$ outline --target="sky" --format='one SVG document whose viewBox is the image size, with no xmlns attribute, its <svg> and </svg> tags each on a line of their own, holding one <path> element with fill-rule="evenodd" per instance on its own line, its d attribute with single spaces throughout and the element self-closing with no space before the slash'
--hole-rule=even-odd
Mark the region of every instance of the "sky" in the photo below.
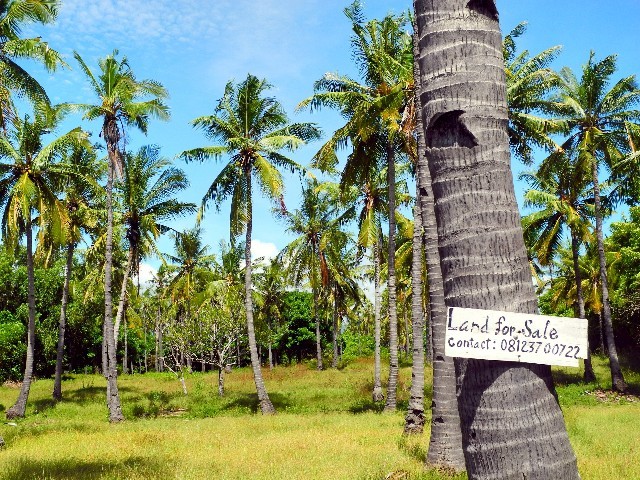
<svg viewBox="0 0 640 480">
<path fill-rule="evenodd" d="M 326 72 L 337 72 L 358 78 L 358 72 L 350 53 L 350 24 L 342 12 L 348 0 L 62 0 L 57 22 L 50 26 L 33 25 L 24 29 L 24 36 L 40 36 L 63 55 L 71 68 L 49 74 L 31 63 L 23 64 L 43 84 L 54 103 L 66 102 L 93 103 L 95 98 L 72 56 L 76 50 L 91 68 L 97 69 L 97 60 L 116 50 L 127 58 L 138 79 L 156 79 L 168 89 L 171 118 L 168 122 L 152 121 L 147 135 L 132 131 L 128 133 L 127 148 L 132 151 L 146 144 L 160 145 L 164 156 L 173 158 L 184 150 L 212 144 L 209 140 L 191 126 L 190 121 L 199 116 L 212 114 L 228 80 L 242 81 L 249 73 L 268 80 L 273 86 L 269 93 L 281 102 L 293 121 L 315 121 L 323 130 L 325 140 L 340 124 L 341 118 L 334 112 L 296 112 L 295 107 L 303 99 L 311 95 L 313 83 Z M 590 50 L 595 50 L 598 58 L 617 53 L 620 77 L 640 72 L 637 44 L 636 22 L 640 15 L 640 0 L 618 0 L 609 4 L 594 0 L 497 0 L 502 29 L 505 34 L 522 21 L 528 21 L 528 32 L 518 40 L 518 47 L 536 53 L 557 44 L 564 47 L 554 67 L 568 66 L 576 71 L 587 61 Z M 293 239 L 270 213 L 271 205 L 264 199 L 254 203 L 254 255 L 271 256 Z M 191 179 L 191 186 L 180 199 L 198 204 L 223 163 L 186 164 L 177 161 Z M 202 223 L 205 241 L 215 250 L 221 239 L 229 237 L 229 207 L 226 203 L 219 212 L 210 207 Z M 408 1 L 362 0 L 366 18 L 379 18 L 390 12 L 397 14 L 408 10 L 413 5 Z M 300 195 L 301 182 L 298 176 L 286 176 L 285 202 L 290 209 L 296 208 Z M 292 158 L 306 166 L 322 142 L 317 142 L 293 153 Z M 100 124 L 87 124 L 76 115 L 64 124 L 68 130 L 79 124 L 98 134 Z M 193 227 L 195 217 L 184 217 L 173 224 L 177 230 Z M 162 250 L 171 251 L 171 242 L 166 238 L 159 244 Z M 152 274 L 154 262 L 150 261 L 142 270 Z M 515 173 L 523 169 L 514 164 Z M 516 185 L 521 196 L 523 187 Z"/>
</svg>

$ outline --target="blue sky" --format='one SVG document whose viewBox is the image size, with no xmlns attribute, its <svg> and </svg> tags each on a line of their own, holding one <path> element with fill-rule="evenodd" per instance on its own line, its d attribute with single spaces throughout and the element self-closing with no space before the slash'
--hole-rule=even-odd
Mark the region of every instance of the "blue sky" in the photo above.
<svg viewBox="0 0 640 480">
<path fill-rule="evenodd" d="M 63 0 L 57 23 L 51 27 L 31 26 L 24 34 L 40 35 L 67 58 L 72 68 L 50 75 L 27 65 L 45 87 L 54 102 L 93 102 L 93 96 L 72 57 L 73 50 L 78 51 L 90 67 L 97 64 L 97 59 L 117 49 L 126 56 L 138 78 L 150 78 L 160 81 L 170 92 L 171 121 L 167 122 L 152 121 L 147 137 L 132 131 L 128 140 L 130 150 L 145 144 L 160 144 L 164 155 L 171 158 L 183 150 L 208 144 L 208 140 L 188 123 L 195 117 L 212 113 L 229 79 L 242 80 L 248 72 L 267 79 L 275 86 L 270 93 L 280 99 L 294 121 L 314 121 L 328 134 L 339 125 L 340 117 L 333 112 L 293 113 L 297 103 L 312 93 L 312 83 L 326 72 L 333 71 L 358 76 L 350 54 L 350 26 L 342 11 L 349 1 L 338 0 Z M 519 40 L 519 48 L 537 52 L 554 45 L 563 45 L 563 51 L 555 64 L 557 68 L 567 65 L 577 71 L 586 60 L 593 48 L 599 57 L 614 53 L 619 54 L 619 76 L 640 72 L 636 41 L 636 21 L 640 16 L 640 1 L 620 0 L 607 4 L 593 0 L 497 0 L 505 33 L 522 21 L 529 21 L 528 32 Z M 254 240 L 263 254 L 282 248 L 290 239 L 272 216 L 268 202 L 258 201 L 255 206 Z M 213 162 L 201 165 L 181 165 L 191 178 L 191 186 L 183 198 L 199 204 L 203 194 L 221 166 Z M 203 223 L 207 242 L 215 249 L 220 239 L 228 237 L 228 204 L 218 213 L 210 208 Z M 380 17 L 389 12 L 399 13 L 411 7 L 411 3 L 404 1 L 363 0 L 367 18 Z M 295 209 L 299 197 L 300 183 L 297 177 L 287 177 L 286 204 Z M 320 142 L 292 154 L 299 163 L 307 165 Z M 193 225 L 193 218 L 185 218 L 176 224 L 177 229 Z M 69 128 L 80 123 L 80 117 L 69 119 Z M 99 125 L 82 124 L 97 133 Z M 161 245 L 166 251 L 171 247 L 166 239 Z"/>
</svg>

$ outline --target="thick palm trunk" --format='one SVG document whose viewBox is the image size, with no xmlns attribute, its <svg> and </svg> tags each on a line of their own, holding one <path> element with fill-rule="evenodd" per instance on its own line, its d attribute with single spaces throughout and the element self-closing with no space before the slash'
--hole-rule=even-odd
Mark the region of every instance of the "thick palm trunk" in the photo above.
<svg viewBox="0 0 640 480">
<path fill-rule="evenodd" d="M 433 368 L 433 390 L 431 408 L 430 441 L 426 460 L 428 465 L 441 466 L 459 471 L 464 470 L 465 462 L 462 447 L 462 439 L 456 387 L 455 367 L 453 358 L 446 356 L 444 350 L 446 335 L 446 309 L 443 280 L 438 247 L 438 237 L 431 177 L 428 165 L 422 117 L 419 113 L 417 123 L 419 131 L 417 136 L 418 154 L 418 175 L 417 182 L 419 190 L 418 198 L 421 211 L 421 219 L 424 230 L 425 261 L 427 272 L 429 300 L 429 332 L 427 345 Z M 417 101 L 418 111 L 422 110 L 419 96 Z M 416 81 L 416 86 L 420 85 L 421 81 Z"/>
<path fill-rule="evenodd" d="M 26 246 L 28 285 L 28 312 L 27 347 L 24 375 L 22 384 L 18 398 L 15 404 L 6 411 L 6 419 L 12 419 L 25 416 L 26 409 L 33 373 L 35 342 L 35 318 L 36 314 L 35 297 L 34 271 L 33 252 L 33 236 L 31 220 L 30 218 L 25 221 Z"/>
<path fill-rule="evenodd" d="M 125 269 L 123 273 L 123 278 L 121 286 L 118 307 L 114 324 L 114 342 L 117 350 L 120 326 L 124 316 L 127 291 L 127 286 L 134 258 L 134 250 L 130 247 L 129 249 L 127 261 Z"/>
<path fill-rule="evenodd" d="M 537 301 L 533 289 L 513 186 L 507 130 L 508 121 L 501 35 L 494 0 L 415 0 L 420 52 L 422 114 L 424 123 L 429 169 L 431 174 L 446 306 L 463 307 L 530 313 L 537 313 Z M 570 444 L 548 366 L 472 359 L 465 361 L 460 359 L 455 362 L 460 382 L 458 395 L 464 455 L 469 479 L 558 480 L 579 479 L 575 457 Z"/>
<path fill-rule="evenodd" d="M 390 140 L 388 140 L 387 147 L 387 156 L 388 164 L 387 168 L 389 221 L 388 254 L 388 303 L 389 337 L 390 363 L 389 375 L 386 401 L 384 411 L 395 411 L 397 398 L 397 386 L 399 369 L 398 354 L 398 328 L 396 294 L 395 255 L 395 235 L 396 231 L 395 208 L 395 152 Z"/>
<path fill-rule="evenodd" d="M 253 374 L 261 412 L 266 415 L 275 413 L 275 409 L 268 395 L 262 376 L 260 361 L 258 354 L 255 333 L 253 317 L 252 284 L 251 244 L 252 224 L 252 215 L 251 178 L 250 171 L 246 171 L 245 174 L 247 193 L 247 202 L 245 256 L 245 303 L 247 327 L 248 338 Z"/>
<path fill-rule="evenodd" d="M 404 432 L 410 434 L 423 432 L 425 420 L 424 413 L 424 373 L 425 369 L 424 360 L 424 318 L 422 294 L 422 272 L 423 268 L 422 255 L 422 224 L 420 207 L 417 203 L 414 208 L 414 230 L 413 237 L 411 275 L 412 298 L 411 311 L 413 334 L 412 369 L 412 380 L 407 415 L 405 419 Z M 419 200 L 419 196 L 415 197 Z"/>
<path fill-rule="evenodd" d="M 593 154 L 592 176 L 596 225 L 596 232 L 600 270 L 602 297 L 602 317 L 606 339 L 612 380 L 612 386 L 613 390 L 623 393 L 628 387 L 625 381 L 620 367 L 612 324 L 611 311 L 608 290 L 608 281 L 606 267 L 606 261 L 604 247 L 600 190 L 598 176 L 598 165 Z"/>
<path fill-rule="evenodd" d="M 581 273 L 579 263 L 579 254 L 580 242 L 575 233 L 571 230 L 571 243 L 576 290 L 578 313 L 578 318 L 584 319 L 586 318 L 582 285 Z M 589 383 L 596 380 L 591 361 L 591 357 L 590 348 L 588 348 L 587 357 L 584 362 L 584 381 Z"/>
<path fill-rule="evenodd" d="M 109 158 L 108 177 L 106 189 L 107 229 L 105 252 L 105 276 L 104 281 L 105 309 L 103 329 L 106 355 L 107 403 L 109 411 L 109 422 L 119 422 L 124 420 L 120 402 L 117 380 L 117 363 L 114 336 L 114 327 L 112 317 L 112 269 L 113 229 L 113 188 L 115 164 L 118 160 L 117 141 L 114 132 L 118 130 L 114 119 L 113 124 L 105 125 L 104 134 L 107 144 Z"/>
<path fill-rule="evenodd" d="M 67 246 L 67 254 L 64 275 L 64 280 L 61 304 L 61 308 L 59 322 L 58 339 L 54 387 L 52 395 L 54 400 L 58 401 L 62 400 L 61 381 L 64 352 L 64 345 L 66 322 L 66 313 L 68 301 L 70 280 L 73 260 L 73 256 L 75 244 L 71 241 Z"/>
<path fill-rule="evenodd" d="M 381 384 L 381 303 L 380 280 L 380 243 L 378 239 L 373 246 L 374 276 L 374 381 L 372 397 L 374 402 L 380 402 L 384 400 L 384 396 Z"/>
</svg>

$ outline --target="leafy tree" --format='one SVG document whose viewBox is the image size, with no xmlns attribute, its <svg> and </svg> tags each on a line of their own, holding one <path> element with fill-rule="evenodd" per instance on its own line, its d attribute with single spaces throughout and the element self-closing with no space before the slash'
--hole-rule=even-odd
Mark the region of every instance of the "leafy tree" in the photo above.
<svg viewBox="0 0 640 480">
<path fill-rule="evenodd" d="M 57 162 L 69 148 L 76 144 L 86 143 L 88 137 L 80 128 L 76 128 L 45 144 L 43 137 L 57 126 L 65 111 L 62 107 L 50 108 L 44 106 L 40 109 L 35 111 L 33 120 L 28 115 L 14 122 L 14 129 L 9 137 L 0 137 L 0 157 L 5 161 L 0 164 L 0 199 L 3 208 L 2 225 L 2 233 L 6 243 L 15 248 L 19 237 L 24 233 L 26 240 L 26 256 L 27 262 L 29 318 L 27 332 L 27 353 L 23 382 L 19 396 L 14 406 L 6 411 L 7 418 L 24 417 L 33 373 L 36 311 L 33 247 L 34 221 L 37 225 L 40 239 L 49 234 L 57 242 L 63 242 L 63 226 L 67 217 L 66 210 L 55 194 L 56 185 L 60 184 L 63 177 L 70 174 L 69 169 Z"/>
<path fill-rule="evenodd" d="M 163 102 L 168 95 L 163 86 L 154 80 L 137 80 L 125 57 L 120 60 L 116 59 L 118 52 L 112 54 L 98 61 L 99 73 L 97 77 L 76 51 L 74 55 L 98 100 L 97 104 L 77 106 L 85 112 L 84 118 L 91 120 L 102 119 L 101 134 L 105 141 L 108 157 L 108 172 L 106 190 L 107 229 L 105 243 L 104 283 L 105 299 L 105 309 L 103 334 L 106 348 L 103 363 L 103 372 L 107 378 L 107 400 L 110 422 L 118 422 L 124 420 L 121 409 L 117 381 L 116 352 L 115 348 L 112 303 L 113 197 L 114 174 L 123 175 L 123 150 L 124 126 L 134 126 L 146 134 L 149 116 L 164 119 L 169 118 L 169 110 Z"/>
<path fill-rule="evenodd" d="M 270 414 L 275 412 L 264 385 L 257 350 L 253 317 L 251 253 L 253 202 L 252 197 L 253 193 L 252 180 L 256 179 L 262 190 L 269 198 L 278 201 L 281 197 L 285 186 L 278 167 L 298 172 L 302 168 L 295 162 L 281 153 L 282 150 L 293 151 L 309 140 L 317 139 L 321 133 L 314 125 L 306 123 L 289 124 L 286 114 L 277 99 L 263 95 L 272 86 L 250 74 L 240 84 L 228 83 L 213 115 L 197 118 L 192 122 L 195 127 L 203 129 L 208 137 L 220 141 L 222 145 L 199 148 L 183 152 L 180 156 L 186 161 L 203 161 L 210 158 L 219 159 L 226 154 L 230 156 L 229 161 L 214 180 L 203 198 L 199 214 L 200 219 L 210 201 L 218 206 L 229 197 L 231 198 L 231 236 L 245 232 L 245 299 L 247 328 L 253 373 L 262 413 Z"/>
</svg>

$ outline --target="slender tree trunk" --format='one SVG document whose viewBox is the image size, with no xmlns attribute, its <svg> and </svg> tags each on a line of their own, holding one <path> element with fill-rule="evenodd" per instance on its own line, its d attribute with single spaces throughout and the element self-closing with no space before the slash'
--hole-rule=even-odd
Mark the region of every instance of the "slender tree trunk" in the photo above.
<svg viewBox="0 0 640 480">
<path fill-rule="evenodd" d="M 61 381 L 63 365 L 64 351 L 64 343 L 66 323 L 66 312 L 68 301 L 70 280 L 73 261 L 73 256 L 75 244 L 71 241 L 67 246 L 67 254 L 64 274 L 64 278 L 58 334 L 58 340 L 55 375 L 54 382 L 54 387 L 52 395 L 55 401 L 60 401 L 62 398 Z"/>
<path fill-rule="evenodd" d="M 263 380 L 260 362 L 258 355 L 255 334 L 253 318 L 252 285 L 251 241 L 252 227 L 252 202 L 251 179 L 251 172 L 247 169 L 245 172 L 245 178 L 247 191 L 246 218 L 245 264 L 245 306 L 249 347 L 254 380 L 255 384 L 261 411 L 264 415 L 275 414 L 275 409 L 269 397 Z"/>
<path fill-rule="evenodd" d="M 374 275 L 374 381 L 372 397 L 374 402 L 380 402 L 384 400 L 384 396 L 381 384 L 381 303 L 380 280 L 380 254 L 381 246 L 378 238 L 373 247 Z"/>
<path fill-rule="evenodd" d="M 571 242 L 573 262 L 575 280 L 576 284 L 576 290 L 578 313 L 578 317 L 582 319 L 586 319 L 583 293 L 582 288 L 582 284 L 581 273 L 579 263 L 579 255 L 580 241 L 575 233 L 571 230 Z M 587 353 L 587 357 L 584 362 L 584 374 L 583 378 L 585 382 L 590 383 L 596 380 L 591 361 L 591 356 L 590 349 L 588 346 Z"/>
<path fill-rule="evenodd" d="M 601 354 L 605 356 L 606 352 L 604 340 L 604 331 L 602 317 L 602 312 L 601 310 L 598 312 L 599 328 L 600 346 Z"/>
<path fill-rule="evenodd" d="M 612 323 L 611 312 L 608 289 L 608 280 L 607 276 L 603 234 L 601 201 L 598 174 L 598 164 L 594 154 L 593 156 L 592 173 L 596 225 L 596 232 L 600 269 L 600 273 L 602 296 L 602 317 L 607 345 L 609 359 L 613 390 L 623 393 L 628 389 L 619 362 Z"/>
<path fill-rule="evenodd" d="M 332 368 L 337 368 L 339 359 L 338 344 L 338 317 L 336 297 L 337 289 L 334 284 L 334 302 L 332 316 L 332 343 L 333 351 Z"/>
<path fill-rule="evenodd" d="M 422 225 L 424 229 L 423 236 L 428 283 L 429 313 L 429 325 L 427 339 L 427 348 L 432 361 L 433 375 L 433 389 L 431 408 L 430 440 L 426 461 L 428 465 L 441 466 L 458 471 L 465 470 L 458 402 L 456 395 L 456 376 L 453 358 L 446 356 L 444 351 L 446 335 L 446 308 L 442 272 L 438 247 L 438 237 L 431 177 L 428 164 L 422 117 L 420 113 L 422 109 L 421 99 L 418 94 L 416 101 L 418 112 L 417 158 L 418 168 L 417 186 Z M 419 92 L 421 83 L 420 72 L 416 71 L 416 85 Z M 416 50 L 415 59 L 419 57 Z"/>
<path fill-rule="evenodd" d="M 126 314 L 123 314 L 123 321 L 124 337 L 123 341 L 124 345 L 123 344 L 124 349 L 123 354 L 123 373 L 125 374 L 129 373 L 127 368 L 128 356 L 128 334 L 127 321 Z M 116 340 L 114 337 L 114 343 Z"/>
<path fill-rule="evenodd" d="M 108 175 L 106 190 L 107 232 L 105 250 L 105 267 L 104 292 L 105 296 L 104 335 L 106 347 L 107 365 L 106 371 L 107 385 L 107 401 L 110 422 L 119 422 L 124 420 L 120 402 L 117 380 L 117 364 L 114 331 L 112 304 L 112 269 L 113 229 L 113 187 L 115 163 L 119 161 L 119 153 L 117 149 L 117 135 L 113 132 L 118 130 L 114 118 L 111 124 L 105 125 L 104 134 L 107 145 L 109 158 Z"/>
<path fill-rule="evenodd" d="M 414 227 L 412 251 L 413 258 L 411 268 L 412 303 L 411 308 L 413 335 L 412 368 L 412 380 L 407 414 L 405 418 L 404 432 L 408 434 L 422 434 L 425 422 L 424 409 L 424 373 L 425 369 L 424 360 L 424 318 L 422 294 L 422 272 L 423 268 L 422 257 L 422 217 L 419 205 L 419 187 L 418 191 L 417 202 L 414 208 Z"/>
<path fill-rule="evenodd" d="M 18 398 L 15 404 L 6 411 L 6 419 L 12 419 L 25 416 L 27 402 L 33 375 L 34 356 L 35 346 L 35 319 L 36 315 L 35 294 L 34 269 L 33 252 L 33 236 L 31 219 L 27 218 L 25 223 L 26 246 L 28 285 L 28 316 L 27 341 L 27 348 L 24 375 L 22 384 Z"/>
<path fill-rule="evenodd" d="M 317 370 L 323 370 L 322 348 L 321 343 L 320 321 L 319 318 L 317 305 L 319 300 L 318 297 L 318 292 L 316 287 L 314 286 L 312 296 L 313 294 L 313 313 L 315 324 L 316 350 Z"/>
<path fill-rule="evenodd" d="M 494 0 L 415 0 L 420 52 L 422 114 L 425 130 L 428 162 L 432 180 L 446 306 L 536 313 L 537 309 L 513 186 L 507 130 L 508 120 L 502 45 Z M 543 479 L 566 480 L 579 478 L 575 456 L 570 444 L 548 366 L 459 358 L 456 368 L 460 382 L 458 397 L 466 469 L 470 479 L 519 480 Z M 438 345 L 434 321 L 434 349 Z"/>
<path fill-rule="evenodd" d="M 272 350 L 272 346 L 271 341 L 269 341 L 268 348 L 268 353 L 269 367 L 271 371 L 274 367 L 273 356 Z"/>
<path fill-rule="evenodd" d="M 125 269 L 123 273 L 123 278 L 120 291 L 119 301 L 114 324 L 114 342 L 117 350 L 120 326 L 125 314 L 125 306 L 127 294 L 127 286 L 134 258 L 134 252 L 132 248 L 130 248 Z M 126 367 L 125 372 L 126 374 Z"/>
<path fill-rule="evenodd" d="M 224 369 L 221 364 L 218 369 L 218 394 L 220 397 L 224 396 Z"/>
<path fill-rule="evenodd" d="M 397 398 L 397 386 L 399 369 L 398 354 L 398 326 L 396 296 L 395 251 L 395 236 L 396 232 L 395 209 L 395 152 L 390 140 L 387 140 L 388 184 L 389 231 L 388 244 L 388 307 L 389 329 L 390 366 L 386 402 L 384 409 L 386 411 L 395 411 Z"/>
</svg>

